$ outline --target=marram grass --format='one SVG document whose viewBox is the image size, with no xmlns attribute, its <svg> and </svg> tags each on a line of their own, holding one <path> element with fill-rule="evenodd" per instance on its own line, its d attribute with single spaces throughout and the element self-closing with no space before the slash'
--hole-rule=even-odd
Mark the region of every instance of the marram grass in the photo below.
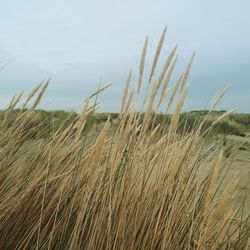
<svg viewBox="0 0 250 250">
<path fill-rule="evenodd" d="M 0 249 L 170 249 L 246 249 L 250 235 L 248 215 L 239 216 L 241 204 L 233 199 L 237 186 L 237 179 L 223 186 L 223 191 L 220 187 L 227 168 L 221 149 L 210 151 L 205 145 L 203 126 L 210 113 L 195 124 L 195 129 L 185 133 L 178 130 L 181 111 L 188 89 L 187 79 L 193 57 L 183 75 L 180 76 L 173 90 L 166 90 L 176 63 L 175 48 L 167 59 L 163 69 L 158 77 L 154 76 L 166 31 L 165 29 L 157 48 L 152 66 L 146 88 L 153 89 L 146 94 L 145 111 L 142 117 L 133 101 L 137 94 L 131 89 L 132 79 L 131 70 L 126 84 L 120 113 L 115 126 L 108 119 L 99 131 L 92 128 L 92 120 L 97 104 L 96 97 L 102 89 L 93 94 L 87 101 L 80 116 L 74 117 L 66 117 L 56 129 L 45 137 L 35 138 L 33 134 L 43 129 L 46 134 L 46 125 L 35 123 L 38 113 L 34 111 L 49 83 L 40 84 L 21 104 L 21 96 L 13 99 L 6 111 L 0 125 Z M 163 106 L 167 111 L 175 103 L 174 111 L 170 121 L 156 126 L 151 126 L 155 118 L 155 107 Z M 142 85 L 148 38 L 143 49 L 136 90 L 141 90 Z M 15 109 L 20 103 L 22 108 L 18 115 L 14 115 Z"/>
</svg>

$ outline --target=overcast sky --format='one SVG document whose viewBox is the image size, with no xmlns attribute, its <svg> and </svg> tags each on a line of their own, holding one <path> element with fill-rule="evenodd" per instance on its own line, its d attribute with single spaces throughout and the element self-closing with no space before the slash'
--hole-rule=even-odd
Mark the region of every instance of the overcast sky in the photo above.
<svg viewBox="0 0 250 250">
<path fill-rule="evenodd" d="M 2 108 L 13 95 L 23 91 L 28 91 L 42 80 L 51 78 L 51 82 L 41 107 L 49 109 L 78 109 L 84 99 L 96 89 L 101 77 L 103 85 L 110 82 L 114 85 L 101 96 L 102 107 L 101 111 L 115 111 L 119 109 L 120 98 L 129 68 L 132 68 L 137 75 L 140 56 L 145 36 L 149 35 L 149 55 L 147 59 L 148 67 L 163 28 L 167 25 L 168 29 L 162 56 L 167 54 L 178 42 L 179 63 L 176 72 L 183 70 L 193 51 L 197 52 L 190 77 L 190 92 L 184 110 L 203 109 L 206 105 L 209 98 L 229 84 L 231 88 L 218 108 L 227 109 L 238 108 L 240 112 L 250 112 L 250 0 L 237 1 L 229 0 L 191 0 L 187 1 L 151 0 L 107 0 L 103 1 L 67 0 L 10 0 L 1 1 L 0 16 L 0 67 L 9 62 L 7 66 L 0 73 L 0 104 Z"/>
</svg>

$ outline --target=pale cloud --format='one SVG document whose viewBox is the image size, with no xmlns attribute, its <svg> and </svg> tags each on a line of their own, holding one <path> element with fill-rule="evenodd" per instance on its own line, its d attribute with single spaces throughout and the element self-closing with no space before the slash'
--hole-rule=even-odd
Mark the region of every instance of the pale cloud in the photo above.
<svg viewBox="0 0 250 250">
<path fill-rule="evenodd" d="M 35 1 L 27 0 L 10 0 L 1 3 L 0 16 L 0 66 L 12 59 L 14 60 L 0 74 L 0 92 L 2 96 L 0 105 L 13 95 L 23 90 L 28 90 L 41 80 L 53 77 L 47 93 L 46 100 L 43 107 L 50 108 L 77 108 L 84 98 L 97 88 L 101 76 L 103 84 L 111 81 L 114 85 L 102 95 L 103 110 L 112 111 L 119 111 L 119 97 L 122 93 L 123 85 L 130 66 L 137 73 L 139 59 L 143 42 L 146 35 L 150 37 L 149 52 L 152 54 L 164 25 L 168 25 L 167 41 L 163 52 L 169 51 L 178 41 L 179 47 L 180 60 L 177 71 L 182 71 L 194 49 L 197 53 L 190 78 L 191 84 L 190 94 L 185 109 L 199 109 L 204 107 L 209 96 L 213 93 L 218 93 L 226 84 L 231 84 L 231 89 L 219 107 L 228 109 L 237 107 L 241 112 L 249 112 L 250 84 L 250 33 L 250 17 L 248 12 L 250 5 L 248 0 L 239 1 L 221 0 L 201 1 L 195 0 L 185 1 L 113 0 L 102 1 L 68 0 L 39 0 Z"/>
</svg>

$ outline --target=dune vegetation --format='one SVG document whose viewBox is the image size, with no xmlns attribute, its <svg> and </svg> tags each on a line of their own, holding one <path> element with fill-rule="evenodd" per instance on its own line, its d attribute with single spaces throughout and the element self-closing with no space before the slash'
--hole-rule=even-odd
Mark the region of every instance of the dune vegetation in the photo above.
<svg viewBox="0 0 250 250">
<path fill-rule="evenodd" d="M 194 111 L 181 113 L 178 121 L 177 130 L 182 133 L 189 132 L 196 129 L 201 120 L 207 115 L 209 116 L 204 120 L 202 130 L 205 131 L 209 131 L 209 135 L 212 136 L 218 134 L 226 136 L 229 135 L 235 135 L 245 137 L 245 133 L 249 131 L 250 123 L 249 125 L 250 115 L 248 114 L 243 114 L 235 113 L 229 114 L 224 118 L 218 121 L 216 120 L 227 111 L 213 111 L 211 112 L 207 111 Z M 78 119 L 79 119 L 80 114 L 74 111 L 55 110 L 51 111 L 37 109 L 33 111 L 36 113 L 36 118 L 29 125 L 33 127 L 39 125 L 40 129 L 38 130 L 34 130 L 33 139 L 45 138 L 53 134 L 56 130 L 60 128 L 61 124 L 67 120 L 66 125 L 68 125 Z M 85 118 L 88 126 L 93 126 L 97 129 L 100 130 L 108 119 L 113 124 L 112 129 L 115 130 L 118 128 L 118 123 L 119 113 L 99 113 L 95 112 Z M 159 126 L 162 127 L 170 125 L 172 114 L 154 113 L 154 117 L 151 121 L 150 128 Z M 11 117 L 8 121 L 9 125 L 19 116 L 28 110 L 17 108 L 13 109 Z M 8 109 L 0 111 L 0 121 L 4 119 L 5 113 L 9 111 Z M 138 114 L 141 122 L 146 113 L 141 112 Z M 215 121 L 217 125 L 213 125 L 211 131 L 209 128 Z"/>
<path fill-rule="evenodd" d="M 131 70 L 126 81 L 119 114 L 101 115 L 96 113 L 98 95 L 107 88 L 101 88 L 87 99 L 80 116 L 73 112 L 48 112 L 36 110 L 49 83 L 41 83 L 25 98 L 21 95 L 13 98 L 7 109 L 1 112 L 0 131 L 0 249 L 231 249 L 247 249 L 250 235 L 249 215 L 244 213 L 244 203 L 234 198 L 240 178 L 231 179 L 230 183 L 224 182 L 230 162 L 225 158 L 221 142 L 215 141 L 212 149 L 205 144 L 209 134 L 214 128 L 221 129 L 221 133 L 242 132 L 238 127 L 240 123 L 232 119 L 231 112 L 218 113 L 212 120 L 213 111 L 225 92 L 219 94 L 211 109 L 198 116 L 194 113 L 180 114 L 188 91 L 188 76 L 192 62 L 192 57 L 185 71 L 170 88 L 171 77 L 177 61 L 176 46 L 169 54 L 159 74 L 155 74 L 166 31 L 164 30 L 156 50 L 149 75 L 144 74 L 147 55 L 148 38 L 145 39 L 138 75 L 135 86 Z M 136 104 L 140 96 L 143 107 Z M 165 110 L 161 115 L 158 110 Z M 230 125 L 225 131 L 226 123 Z M 102 126 L 94 126 L 102 122 Z M 173 110 L 169 116 L 169 109 Z"/>
</svg>

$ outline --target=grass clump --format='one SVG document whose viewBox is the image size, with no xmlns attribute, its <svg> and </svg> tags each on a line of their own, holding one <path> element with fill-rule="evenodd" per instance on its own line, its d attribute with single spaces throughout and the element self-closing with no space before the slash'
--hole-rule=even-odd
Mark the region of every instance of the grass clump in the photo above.
<svg viewBox="0 0 250 250">
<path fill-rule="evenodd" d="M 146 111 L 143 116 L 137 110 L 133 103 L 135 92 L 130 90 L 130 81 L 127 81 L 120 113 L 117 119 L 115 131 L 109 118 L 99 132 L 93 131 L 92 126 L 95 115 L 96 99 L 92 102 L 93 94 L 87 101 L 80 116 L 62 114 L 62 121 L 49 132 L 42 130 L 46 135 L 34 139 L 34 133 L 38 133 L 46 119 L 38 117 L 34 109 L 39 102 L 46 86 L 42 85 L 35 91 L 41 90 L 31 107 L 16 113 L 15 108 L 20 99 L 14 99 L 4 114 L 0 127 L 0 236 L 0 249 L 245 249 L 250 235 L 247 217 L 235 222 L 241 204 L 235 204 L 232 198 L 237 186 L 237 181 L 227 184 L 224 191 L 218 192 L 220 186 L 223 181 L 222 175 L 227 169 L 223 162 L 223 151 L 220 149 L 207 154 L 208 149 L 204 147 L 203 126 L 208 118 L 206 115 L 191 131 L 178 130 L 181 111 L 188 89 L 187 81 L 190 63 L 178 88 L 180 94 L 173 113 L 164 126 L 153 126 L 156 118 L 154 107 L 157 100 L 157 96 L 168 84 L 171 74 L 175 49 L 159 78 L 154 75 L 166 30 L 160 40 L 149 78 L 148 89 L 153 88 L 145 95 Z M 164 92 L 167 107 L 173 106 L 172 98 L 166 99 L 168 95 Z M 146 60 L 146 53 L 144 47 L 143 60 Z M 140 77 L 140 89 L 144 86 Z M 161 99 L 158 106 L 164 103 Z M 52 116 L 52 121 L 57 118 Z"/>
<path fill-rule="evenodd" d="M 227 145 L 224 150 L 224 155 L 227 159 L 228 158 L 231 156 L 234 151 L 234 149 L 232 145 Z"/>
</svg>

